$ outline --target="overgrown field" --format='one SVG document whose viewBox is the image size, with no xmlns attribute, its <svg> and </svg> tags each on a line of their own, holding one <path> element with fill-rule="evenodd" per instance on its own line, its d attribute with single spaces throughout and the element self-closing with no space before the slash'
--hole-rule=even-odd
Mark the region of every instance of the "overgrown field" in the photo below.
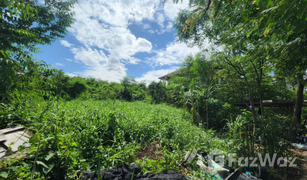
<svg viewBox="0 0 307 180">
<path fill-rule="evenodd" d="M 84 170 L 97 171 L 125 163 L 128 164 L 137 163 L 142 167 L 144 172 L 151 171 L 160 171 L 168 169 L 174 170 L 180 173 L 184 152 L 191 149 L 198 149 L 204 152 L 208 152 L 213 149 L 217 148 L 230 150 L 228 146 L 232 146 L 231 143 L 226 143 L 214 137 L 213 133 L 208 132 L 192 124 L 192 118 L 190 114 L 183 110 L 174 108 L 163 104 L 157 105 L 151 105 L 141 102 L 124 102 L 115 100 L 97 101 L 88 100 L 88 101 L 75 100 L 70 102 L 46 101 L 39 101 L 26 104 L 16 104 L 11 107 L 2 107 L 10 113 L 1 117 L 3 123 L 6 120 L 14 124 L 25 124 L 35 135 L 31 138 L 30 143 L 29 153 L 25 159 L 21 160 L 13 160 L 3 161 L 0 166 L 4 167 L 1 171 L 2 177 L 6 176 L 10 179 L 36 179 L 42 177 L 54 179 L 74 179 L 78 170 Z M 152 153 L 146 151 L 148 145 L 157 147 Z"/>
</svg>

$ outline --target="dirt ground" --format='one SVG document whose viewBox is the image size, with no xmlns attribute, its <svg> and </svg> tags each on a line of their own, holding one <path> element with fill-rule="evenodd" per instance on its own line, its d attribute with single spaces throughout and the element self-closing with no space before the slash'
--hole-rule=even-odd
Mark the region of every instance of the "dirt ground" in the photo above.
<svg viewBox="0 0 307 180">
<path fill-rule="evenodd" d="M 307 151 L 303 151 L 302 153 L 301 151 L 301 155 L 302 155 L 304 159 L 302 159 L 303 163 L 300 168 L 301 171 L 300 172 L 302 173 L 300 178 L 298 179 L 303 180 L 307 180 Z"/>
</svg>

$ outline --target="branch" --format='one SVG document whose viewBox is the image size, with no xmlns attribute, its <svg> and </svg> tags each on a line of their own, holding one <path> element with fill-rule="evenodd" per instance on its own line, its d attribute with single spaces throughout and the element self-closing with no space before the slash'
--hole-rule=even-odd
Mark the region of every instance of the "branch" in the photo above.
<svg viewBox="0 0 307 180">
<path fill-rule="evenodd" d="M 257 68 L 256 68 L 254 63 L 252 63 L 254 69 L 256 73 L 257 78 L 256 76 L 256 78 L 259 85 L 261 83 L 260 80 L 259 74 L 257 70 Z"/>
<path fill-rule="evenodd" d="M 210 7 L 212 2 L 212 0 L 208 0 L 208 4 L 205 10 L 204 16 L 206 14 Z"/>
<path fill-rule="evenodd" d="M 232 61 L 228 60 L 225 56 L 225 60 L 224 61 L 229 65 L 233 67 L 239 75 L 245 75 L 244 71 L 243 73 L 240 67 L 235 65 L 232 63 L 230 62 Z"/>
</svg>

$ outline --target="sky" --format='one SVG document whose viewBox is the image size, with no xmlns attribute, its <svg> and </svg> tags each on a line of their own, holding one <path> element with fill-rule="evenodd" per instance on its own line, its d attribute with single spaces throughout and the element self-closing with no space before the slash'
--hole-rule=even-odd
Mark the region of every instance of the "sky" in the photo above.
<svg viewBox="0 0 307 180">
<path fill-rule="evenodd" d="M 41 46 L 41 53 L 35 55 L 36 60 L 43 60 L 57 69 L 63 69 L 66 74 L 72 76 L 92 77 L 111 82 L 118 82 L 126 76 L 132 76 L 138 81 L 144 81 L 147 83 L 160 80 L 158 78 L 179 68 L 185 57 L 191 54 L 194 55 L 200 51 L 198 47 L 189 47 L 184 43 L 177 42 L 173 25 L 179 11 L 188 7 L 188 0 L 175 4 L 170 0 L 163 4 L 161 0 L 79 0 L 73 7 L 75 22 L 67 29 L 67 33 L 65 37 L 57 40 L 50 45 Z"/>
</svg>

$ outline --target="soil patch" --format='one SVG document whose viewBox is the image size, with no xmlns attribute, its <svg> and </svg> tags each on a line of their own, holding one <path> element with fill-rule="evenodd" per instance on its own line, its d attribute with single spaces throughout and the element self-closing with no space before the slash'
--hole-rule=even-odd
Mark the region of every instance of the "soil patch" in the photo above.
<svg viewBox="0 0 307 180">
<path fill-rule="evenodd" d="M 157 160 L 161 160 L 159 159 L 163 158 L 163 153 L 161 152 L 163 148 L 163 146 L 160 141 L 156 141 L 152 142 L 146 146 L 143 146 L 141 151 L 138 152 L 136 156 L 137 159 L 143 159 L 145 157 L 149 159 Z"/>
</svg>

